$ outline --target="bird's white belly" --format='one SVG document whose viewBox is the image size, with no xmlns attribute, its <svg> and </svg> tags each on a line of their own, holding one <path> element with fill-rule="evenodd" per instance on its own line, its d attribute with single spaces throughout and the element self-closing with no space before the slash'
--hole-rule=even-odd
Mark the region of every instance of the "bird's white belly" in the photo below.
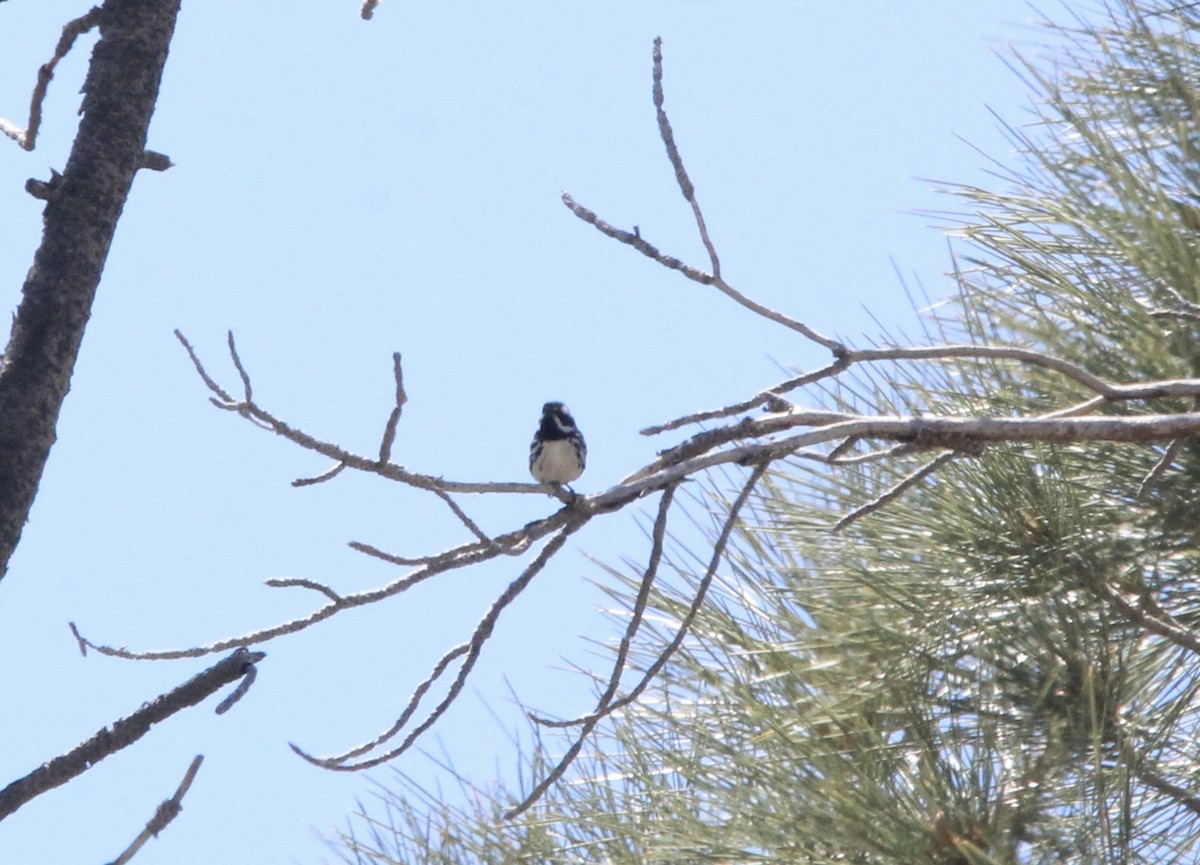
<svg viewBox="0 0 1200 865">
<path fill-rule="evenodd" d="M 578 478 L 582 474 L 582 469 L 572 444 L 567 440 L 554 440 L 543 443 L 541 458 L 535 468 L 535 478 L 544 483 L 568 483 Z"/>
</svg>

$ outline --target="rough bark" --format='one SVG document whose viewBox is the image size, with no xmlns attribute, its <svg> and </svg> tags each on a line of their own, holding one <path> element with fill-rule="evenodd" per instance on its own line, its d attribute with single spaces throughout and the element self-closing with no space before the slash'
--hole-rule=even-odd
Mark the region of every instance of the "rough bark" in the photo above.
<svg viewBox="0 0 1200 865">
<path fill-rule="evenodd" d="M 83 89 L 82 118 L 65 170 L 50 186 L 44 217 L 43 238 L 28 274 L 0 371 L 0 579 L 5 575 L 33 502 L 56 432 L 56 426 L 112 239 L 134 177 L 143 160 L 149 126 L 181 0 L 106 0 L 102 7 L 98 38 Z"/>
<path fill-rule="evenodd" d="M 151 726 L 184 709 L 197 704 L 227 684 L 252 674 L 253 665 L 265 658 L 265 653 L 239 649 L 221 661 L 169 692 L 158 697 L 131 714 L 102 729 L 67 753 L 51 760 L 0 790 L 0 821 L 34 798 L 68 782 L 111 754 L 132 744 L 149 732 Z"/>
</svg>

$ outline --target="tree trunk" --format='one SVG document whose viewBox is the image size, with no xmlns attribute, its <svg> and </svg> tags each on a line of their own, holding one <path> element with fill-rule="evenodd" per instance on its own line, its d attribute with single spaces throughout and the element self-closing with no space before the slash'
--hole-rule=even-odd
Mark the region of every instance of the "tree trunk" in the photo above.
<svg viewBox="0 0 1200 865">
<path fill-rule="evenodd" d="M 56 425 L 115 229 L 136 172 L 142 164 L 147 134 L 181 0 L 106 0 L 102 6 L 99 33 L 86 81 L 79 130 L 63 174 L 51 184 L 44 213 L 44 235 L 28 275 L 0 372 L 0 579 L 4 576 L 33 502 L 56 431 Z"/>
</svg>

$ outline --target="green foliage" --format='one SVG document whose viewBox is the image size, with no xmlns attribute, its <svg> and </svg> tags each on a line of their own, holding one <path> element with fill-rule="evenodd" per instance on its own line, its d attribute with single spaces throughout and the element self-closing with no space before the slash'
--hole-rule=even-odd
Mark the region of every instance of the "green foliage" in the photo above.
<svg viewBox="0 0 1200 865">
<path fill-rule="evenodd" d="M 370 842 L 346 840 L 348 862 L 653 862 L 936 863 L 1191 863 L 1200 859 L 1200 727 L 1196 697 L 1200 599 L 1196 545 L 1200 467 L 1195 443 L 1186 443 L 1163 474 L 1151 474 L 1163 453 L 1132 446 L 1005 446 L 954 461 L 898 499 L 831 535 L 831 524 L 888 489 L 930 457 L 918 454 L 831 467 L 802 460 L 775 467 L 742 520 L 710 599 L 684 644 L 648 697 L 602 728 L 571 776 L 522 819 L 506 824 L 498 816 L 521 797 L 504 790 L 469 791 L 463 807 L 407 786 L 386 796 L 389 823 L 368 822 Z M 1200 232 L 1200 6 L 1132 1 L 1112 4 L 1090 22 L 1054 27 L 1055 75 L 1034 62 L 1019 65 L 1042 98 L 1039 122 L 1013 133 L 1024 167 L 1003 177 L 1000 191 L 961 187 L 959 298 L 929 322 L 935 338 L 1028 346 L 1071 361 L 1114 383 L 1193 377 L 1199 375 Z M 867 370 L 827 397 L 829 404 L 884 413 L 1035 415 L 1082 404 L 1095 395 L 1049 371 L 1002 363 L 956 360 Z M 657 593 L 632 666 L 648 668 L 690 602 L 706 553 L 674 548 L 673 573 Z M 1131 404 L 1086 406 L 1113 415 L 1194 408 L 1167 397 Z M 535 780 L 558 747 L 538 744 L 524 770 Z M 716 483 L 704 501 L 716 527 L 727 505 Z M 613 597 L 627 606 L 641 576 L 633 568 Z M 1147 624 L 1173 621 L 1186 638 Z"/>
</svg>

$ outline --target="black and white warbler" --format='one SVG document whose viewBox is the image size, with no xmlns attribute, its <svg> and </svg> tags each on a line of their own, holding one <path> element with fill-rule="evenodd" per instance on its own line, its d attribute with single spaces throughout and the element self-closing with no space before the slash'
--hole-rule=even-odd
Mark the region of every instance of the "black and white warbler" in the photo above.
<svg viewBox="0 0 1200 865">
<path fill-rule="evenodd" d="M 532 476 L 540 483 L 559 485 L 567 484 L 579 477 L 585 468 L 587 448 L 584 439 L 567 407 L 562 402 L 548 402 L 543 406 L 541 421 L 531 443 L 529 465 Z"/>
</svg>

